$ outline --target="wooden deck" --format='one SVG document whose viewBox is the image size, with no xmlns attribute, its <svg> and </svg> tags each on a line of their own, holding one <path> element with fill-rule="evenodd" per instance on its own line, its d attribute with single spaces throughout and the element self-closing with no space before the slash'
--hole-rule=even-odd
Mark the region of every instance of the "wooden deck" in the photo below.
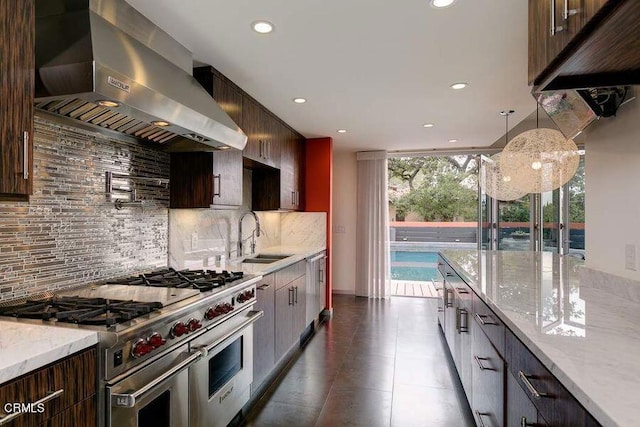
<svg viewBox="0 0 640 427">
<path fill-rule="evenodd" d="M 419 281 L 397 280 L 391 280 L 391 295 L 394 296 L 420 297 L 425 298 L 437 298 L 438 296 L 433 281 Z"/>
</svg>

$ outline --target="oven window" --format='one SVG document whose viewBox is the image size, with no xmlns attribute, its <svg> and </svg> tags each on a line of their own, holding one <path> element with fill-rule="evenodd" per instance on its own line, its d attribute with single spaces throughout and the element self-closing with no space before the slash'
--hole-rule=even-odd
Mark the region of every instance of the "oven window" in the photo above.
<svg viewBox="0 0 640 427">
<path fill-rule="evenodd" d="M 209 360 L 209 399 L 223 386 L 242 369 L 242 354 L 243 350 L 242 345 L 242 337 L 240 337 Z"/>
<path fill-rule="evenodd" d="M 171 422 L 170 409 L 170 402 L 171 398 L 170 394 L 170 390 L 167 390 L 143 408 L 138 413 L 138 427 L 169 427 Z"/>
</svg>

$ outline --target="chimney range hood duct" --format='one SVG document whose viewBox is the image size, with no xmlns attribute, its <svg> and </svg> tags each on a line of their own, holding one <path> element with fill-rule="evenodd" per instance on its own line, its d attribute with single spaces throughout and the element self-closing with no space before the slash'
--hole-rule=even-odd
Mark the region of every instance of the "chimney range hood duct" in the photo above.
<svg viewBox="0 0 640 427">
<path fill-rule="evenodd" d="M 228 148 L 243 150 L 248 138 L 242 131 L 192 76 L 192 60 L 191 53 L 123 0 L 36 0 L 36 108 L 165 145 L 169 151 L 209 151 Z"/>
</svg>

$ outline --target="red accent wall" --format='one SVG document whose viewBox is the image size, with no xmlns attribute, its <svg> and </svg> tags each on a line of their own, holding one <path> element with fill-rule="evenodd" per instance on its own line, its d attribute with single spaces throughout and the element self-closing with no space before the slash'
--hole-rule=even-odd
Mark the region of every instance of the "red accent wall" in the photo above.
<svg viewBox="0 0 640 427">
<path fill-rule="evenodd" d="M 305 185 L 305 210 L 308 212 L 326 212 L 327 216 L 326 231 L 327 245 L 327 265 L 326 269 L 327 291 L 327 309 L 332 309 L 332 256 L 331 252 L 332 238 L 332 191 L 333 169 L 333 142 L 331 137 L 324 138 L 306 139 Z"/>
</svg>

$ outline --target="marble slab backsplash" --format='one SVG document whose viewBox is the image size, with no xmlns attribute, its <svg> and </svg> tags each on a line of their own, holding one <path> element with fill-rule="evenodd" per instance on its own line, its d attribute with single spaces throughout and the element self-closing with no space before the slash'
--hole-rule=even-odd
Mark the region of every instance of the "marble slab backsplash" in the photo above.
<svg viewBox="0 0 640 427">
<path fill-rule="evenodd" d="M 237 253 L 238 229 L 238 222 L 242 214 L 250 209 L 244 205 L 241 209 L 233 210 L 191 209 L 171 209 L 169 215 L 169 266 L 179 269 L 188 268 L 222 268 L 218 257 L 223 256 L 227 259 L 240 257 Z M 267 212 L 257 212 L 261 228 L 261 234 L 256 240 L 256 254 L 270 247 L 285 245 L 308 246 L 324 246 L 326 241 L 326 213 L 289 213 L 269 211 Z M 243 221 L 244 256 L 250 253 L 251 234 L 255 227 L 253 218 L 248 214 Z M 248 180 L 245 172 L 244 189 L 250 193 L 250 174 Z M 251 200 L 245 194 L 244 200 Z"/>
<path fill-rule="evenodd" d="M 168 206 L 169 190 L 161 185 L 137 183 L 136 187 L 139 198 L 144 200 L 144 207 L 126 207 L 118 211 L 105 193 L 105 172 L 109 170 L 134 175 L 169 178 L 169 155 L 150 145 L 127 138 L 117 138 L 68 126 L 37 115 L 35 119 L 34 146 L 33 194 L 28 202 L 0 202 L 0 300 L 8 300 L 49 291 L 76 286 L 166 265 L 168 242 Z"/>
</svg>

